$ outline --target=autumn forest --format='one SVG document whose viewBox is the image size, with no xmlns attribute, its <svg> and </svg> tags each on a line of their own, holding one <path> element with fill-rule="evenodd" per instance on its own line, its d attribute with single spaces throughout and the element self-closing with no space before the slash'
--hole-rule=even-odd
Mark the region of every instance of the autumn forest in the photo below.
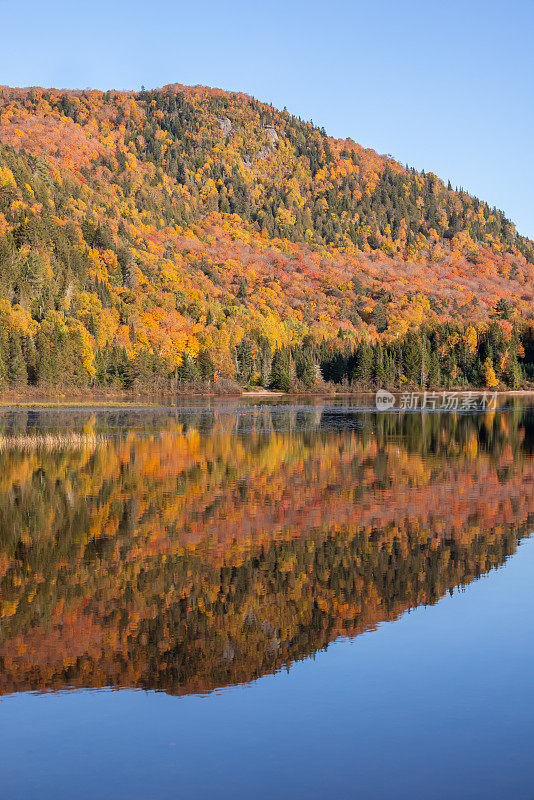
<svg viewBox="0 0 534 800">
<path fill-rule="evenodd" d="M 417 171 L 348 140 L 334 140 L 322 129 L 250 97 L 207 88 L 172 85 L 159 90 L 133 93 L 0 88 L 0 387 L 178 391 L 197 386 L 232 391 L 255 386 L 285 391 L 332 387 L 522 387 L 534 379 L 534 243 L 518 234 L 504 214 L 433 174 Z"/>
</svg>

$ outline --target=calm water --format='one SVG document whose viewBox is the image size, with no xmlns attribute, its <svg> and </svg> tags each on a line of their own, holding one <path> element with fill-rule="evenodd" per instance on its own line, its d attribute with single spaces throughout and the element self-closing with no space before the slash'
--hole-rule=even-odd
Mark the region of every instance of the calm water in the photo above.
<svg viewBox="0 0 534 800">
<path fill-rule="evenodd" d="M 534 409 L 513 406 L 496 412 L 463 414 L 375 413 L 351 406 L 220 406 L 176 409 L 7 411 L 0 414 L 0 796 L 6 800 L 221 798 L 305 798 L 533 800 L 534 796 L 534 540 Z"/>
</svg>

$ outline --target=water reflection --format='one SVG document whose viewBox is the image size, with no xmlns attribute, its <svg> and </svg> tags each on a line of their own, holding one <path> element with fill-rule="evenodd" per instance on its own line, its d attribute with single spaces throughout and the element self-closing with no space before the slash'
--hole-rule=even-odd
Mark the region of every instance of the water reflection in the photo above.
<svg viewBox="0 0 534 800">
<path fill-rule="evenodd" d="M 305 407 L 194 408 L 156 412 L 152 410 L 10 412 L 0 418 L 0 692 L 110 686 L 144 687 L 174 693 L 200 692 L 251 680 L 313 654 L 341 636 L 355 636 L 418 605 L 428 604 L 503 563 L 532 528 L 534 508 L 534 414 L 521 408 L 470 415 L 373 414 L 360 409 L 317 406 Z"/>
</svg>

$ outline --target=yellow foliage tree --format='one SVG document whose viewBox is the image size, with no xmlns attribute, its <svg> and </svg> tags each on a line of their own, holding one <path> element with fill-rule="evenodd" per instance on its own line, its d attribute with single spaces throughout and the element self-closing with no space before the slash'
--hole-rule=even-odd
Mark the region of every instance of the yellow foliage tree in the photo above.
<svg viewBox="0 0 534 800">
<path fill-rule="evenodd" d="M 483 371 L 485 383 L 487 387 L 491 389 L 495 388 L 498 384 L 492 360 L 489 356 L 485 361 L 483 365 Z"/>
</svg>

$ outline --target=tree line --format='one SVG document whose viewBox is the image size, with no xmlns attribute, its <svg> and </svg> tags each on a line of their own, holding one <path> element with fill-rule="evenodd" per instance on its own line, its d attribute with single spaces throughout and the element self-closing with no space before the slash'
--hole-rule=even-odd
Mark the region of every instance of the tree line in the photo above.
<svg viewBox="0 0 534 800">
<path fill-rule="evenodd" d="M 363 340 L 356 345 L 341 338 L 315 343 L 311 337 L 304 337 L 302 343 L 273 349 L 267 340 L 245 336 L 233 350 L 236 387 L 258 386 L 282 392 L 325 389 L 329 386 L 354 390 L 420 388 L 446 388 L 477 387 L 519 389 L 534 379 L 534 328 L 524 323 L 520 325 L 495 319 L 484 329 L 448 323 L 415 331 L 388 343 Z M 125 348 L 112 344 L 96 350 L 93 375 L 87 371 L 88 344 L 81 326 L 65 324 L 59 318 L 47 326 L 41 325 L 36 336 L 0 329 L 0 388 L 34 386 L 43 388 L 60 387 L 174 391 L 190 387 L 207 388 L 220 378 L 209 349 L 202 349 L 194 356 L 185 354 L 178 368 L 170 370 L 165 360 L 154 351 L 142 350 L 130 358 Z"/>
</svg>

